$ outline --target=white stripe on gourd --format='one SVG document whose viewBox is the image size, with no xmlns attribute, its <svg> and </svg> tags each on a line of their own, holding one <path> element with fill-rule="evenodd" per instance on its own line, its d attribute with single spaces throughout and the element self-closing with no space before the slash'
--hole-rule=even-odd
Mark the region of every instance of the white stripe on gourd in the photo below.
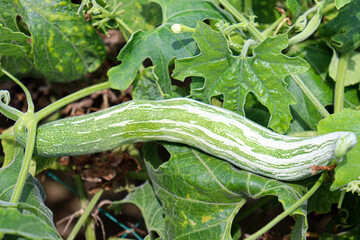
<svg viewBox="0 0 360 240">
<path fill-rule="evenodd" d="M 208 105 L 188 98 L 177 98 L 168 100 L 154 101 L 135 100 L 125 103 L 94 113 L 77 117 L 67 118 L 44 124 L 38 128 L 35 149 L 36 154 L 47 156 L 60 156 L 81 155 L 113 149 L 123 144 L 157 140 L 182 143 L 199 149 L 249 171 L 280 180 L 296 180 L 308 177 L 312 175 L 310 167 L 314 165 L 325 166 L 333 163 L 334 158 L 341 161 L 344 154 L 356 144 L 356 136 L 350 132 L 336 132 L 309 138 L 292 137 L 275 133 L 231 111 L 219 107 Z M 20 144 L 25 145 L 26 133 L 20 121 L 15 126 L 15 135 Z"/>
</svg>

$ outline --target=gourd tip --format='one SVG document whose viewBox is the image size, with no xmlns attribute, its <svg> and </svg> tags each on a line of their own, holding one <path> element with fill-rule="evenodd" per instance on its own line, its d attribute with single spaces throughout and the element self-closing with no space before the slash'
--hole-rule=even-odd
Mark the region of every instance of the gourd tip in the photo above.
<svg viewBox="0 0 360 240">
<path fill-rule="evenodd" d="M 339 138 L 336 143 L 335 150 L 335 155 L 336 159 L 340 159 L 349 151 L 354 148 L 357 143 L 357 138 L 355 134 L 351 132 L 345 132 L 347 133 L 340 137 Z"/>
</svg>

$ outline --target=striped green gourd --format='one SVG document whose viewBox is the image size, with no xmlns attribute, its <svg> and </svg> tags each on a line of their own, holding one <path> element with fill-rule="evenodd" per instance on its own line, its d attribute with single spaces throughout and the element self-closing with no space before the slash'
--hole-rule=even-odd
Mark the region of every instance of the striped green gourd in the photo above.
<svg viewBox="0 0 360 240">
<path fill-rule="evenodd" d="M 309 138 L 299 138 L 278 134 L 253 122 L 242 116 L 225 109 L 185 98 L 176 98 L 167 100 L 155 101 L 134 100 L 100 111 L 86 115 L 62 119 L 44 124 L 38 128 L 36 139 L 35 153 L 44 156 L 67 156 L 88 154 L 113 149 L 123 144 L 159 140 L 179 143 L 191 146 L 229 162 L 243 169 L 265 176 L 281 180 L 296 180 L 308 177 L 312 175 L 310 167 L 314 165 L 323 166 L 332 164 L 334 159 L 341 161 L 344 154 L 356 144 L 356 136 L 350 132 L 336 132 Z M 17 139 L 24 146 L 27 137 L 25 128 L 20 121 L 15 125 L 14 132 Z"/>
</svg>

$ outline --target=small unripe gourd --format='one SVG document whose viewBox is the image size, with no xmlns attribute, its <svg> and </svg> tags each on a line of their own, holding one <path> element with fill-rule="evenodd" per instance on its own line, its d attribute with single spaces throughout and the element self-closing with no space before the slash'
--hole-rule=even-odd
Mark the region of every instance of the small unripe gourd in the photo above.
<svg viewBox="0 0 360 240">
<path fill-rule="evenodd" d="M 333 164 L 335 160 L 339 162 L 342 158 L 357 142 L 356 136 L 350 132 L 335 132 L 308 138 L 293 137 L 279 134 L 261 126 L 240 115 L 226 109 L 206 104 L 188 98 L 175 98 L 173 99 L 156 101 L 134 100 L 97 112 L 80 116 L 67 118 L 47 123 L 39 127 L 36 136 L 35 153 L 44 156 L 68 156 L 88 154 L 113 149 L 123 144 L 160 140 L 188 145 L 229 162 L 243 169 L 265 176 L 281 180 L 297 180 L 312 176 L 311 166 L 327 166 Z M 14 132 L 17 139 L 24 146 L 26 141 L 26 131 L 21 122 L 15 124 Z"/>
</svg>

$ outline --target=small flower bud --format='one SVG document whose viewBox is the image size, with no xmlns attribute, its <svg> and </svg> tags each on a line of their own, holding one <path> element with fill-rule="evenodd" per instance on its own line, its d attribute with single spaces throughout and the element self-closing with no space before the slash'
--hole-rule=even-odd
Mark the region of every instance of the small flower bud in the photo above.
<svg viewBox="0 0 360 240">
<path fill-rule="evenodd" d="M 172 32 L 177 34 L 182 32 L 182 29 L 181 24 L 174 24 L 173 26 L 172 24 L 171 30 Z"/>
</svg>

